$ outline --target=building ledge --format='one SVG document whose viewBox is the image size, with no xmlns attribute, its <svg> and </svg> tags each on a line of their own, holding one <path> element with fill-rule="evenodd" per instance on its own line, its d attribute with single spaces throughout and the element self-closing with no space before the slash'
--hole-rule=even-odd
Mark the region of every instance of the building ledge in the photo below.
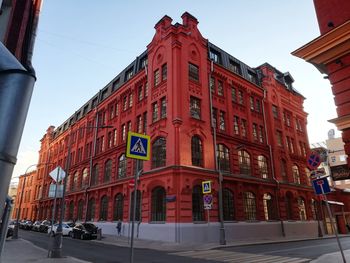
<svg viewBox="0 0 350 263">
<path fill-rule="evenodd" d="M 313 64 L 317 68 L 319 69 L 321 73 L 327 74 L 326 65 L 348 53 L 350 49 L 350 20 L 328 32 L 326 34 L 322 35 L 298 49 L 292 52 L 291 54 L 298 57 L 303 59 L 308 62 Z"/>
<path fill-rule="evenodd" d="M 329 120 L 327 121 L 334 124 L 337 126 L 338 130 L 342 131 L 350 128 L 350 114 L 343 116 Z"/>
</svg>

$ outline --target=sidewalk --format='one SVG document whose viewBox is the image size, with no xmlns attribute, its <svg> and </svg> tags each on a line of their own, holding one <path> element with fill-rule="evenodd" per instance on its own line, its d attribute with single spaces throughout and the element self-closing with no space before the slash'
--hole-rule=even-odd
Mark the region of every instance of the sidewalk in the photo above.
<svg viewBox="0 0 350 263">
<path fill-rule="evenodd" d="M 80 260 L 72 257 L 60 258 L 57 259 L 47 258 L 47 250 L 45 250 L 36 246 L 30 242 L 22 239 L 13 240 L 11 239 L 7 239 L 4 248 L 1 263 L 25 263 L 29 262 L 40 263 L 44 262 L 55 263 L 89 263 L 86 261 Z M 134 248 L 145 248 L 171 252 L 178 251 L 203 250 L 208 250 L 218 248 L 239 246 L 257 244 L 265 244 L 300 241 L 309 239 L 286 239 L 270 240 L 266 239 L 264 240 L 229 242 L 225 245 L 220 245 L 212 243 L 208 244 L 180 244 L 161 241 L 154 241 L 138 239 L 134 239 Z M 109 235 L 104 235 L 102 240 L 92 240 L 95 242 L 125 247 L 131 246 L 127 237 L 120 237 Z M 340 252 L 331 253 L 323 255 L 317 259 L 310 261 L 313 263 L 343 263 L 343 262 Z M 350 249 L 344 251 L 347 262 L 350 262 Z M 333 238 L 332 237 L 322 237 L 325 238 Z"/>
</svg>

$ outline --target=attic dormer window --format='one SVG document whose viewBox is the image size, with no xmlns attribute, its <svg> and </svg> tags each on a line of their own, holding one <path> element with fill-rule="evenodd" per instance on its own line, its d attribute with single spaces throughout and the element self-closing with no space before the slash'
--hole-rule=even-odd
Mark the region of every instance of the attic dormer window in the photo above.
<svg viewBox="0 0 350 263">
<path fill-rule="evenodd" d="M 211 49 L 210 50 L 209 54 L 210 60 L 211 60 L 215 62 L 216 63 L 222 64 L 221 54 L 215 50 Z"/>
</svg>

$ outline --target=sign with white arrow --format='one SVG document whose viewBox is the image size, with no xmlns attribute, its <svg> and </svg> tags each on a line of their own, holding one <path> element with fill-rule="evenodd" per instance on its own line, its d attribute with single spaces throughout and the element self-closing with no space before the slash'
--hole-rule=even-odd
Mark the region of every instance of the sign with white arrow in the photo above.
<svg viewBox="0 0 350 263">
<path fill-rule="evenodd" d="M 56 181 L 58 182 L 62 181 L 65 177 L 66 176 L 66 172 L 59 166 L 56 167 L 56 168 L 49 173 L 50 177 L 56 182 Z"/>
</svg>

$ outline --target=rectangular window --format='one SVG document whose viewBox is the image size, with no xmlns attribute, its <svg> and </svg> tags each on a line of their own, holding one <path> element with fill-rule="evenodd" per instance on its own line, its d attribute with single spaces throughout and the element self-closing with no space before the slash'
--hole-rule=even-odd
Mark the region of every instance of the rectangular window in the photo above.
<svg viewBox="0 0 350 263">
<path fill-rule="evenodd" d="M 132 131 L 132 127 L 131 122 L 130 120 L 127 124 L 127 131 L 129 131 L 127 132 Z"/>
<path fill-rule="evenodd" d="M 241 75 L 241 71 L 240 64 L 232 60 L 229 60 L 229 66 L 230 70 L 240 75 Z"/>
<path fill-rule="evenodd" d="M 277 119 L 279 118 L 278 109 L 278 107 L 274 105 L 272 105 L 272 113 L 274 118 Z"/>
<path fill-rule="evenodd" d="M 256 73 L 253 72 L 248 70 L 248 80 L 256 84 L 257 84 L 257 77 Z"/>
<path fill-rule="evenodd" d="M 243 91 L 239 90 L 238 93 L 238 102 L 240 105 L 244 105 L 244 96 Z"/>
<path fill-rule="evenodd" d="M 277 130 L 276 133 L 276 137 L 278 146 L 283 146 L 282 133 L 282 132 Z"/>
<path fill-rule="evenodd" d="M 111 148 L 113 145 L 113 132 L 111 131 L 109 132 L 108 133 L 108 148 Z"/>
<path fill-rule="evenodd" d="M 123 110 L 124 112 L 127 108 L 127 98 L 126 94 L 123 98 Z"/>
<path fill-rule="evenodd" d="M 190 99 L 190 113 L 191 117 L 197 119 L 201 119 L 201 104 L 199 99 L 191 96 Z"/>
<path fill-rule="evenodd" d="M 138 96 L 138 102 L 140 102 L 143 98 L 143 89 L 142 85 L 138 87 L 138 92 L 137 90 Z"/>
<path fill-rule="evenodd" d="M 237 102 L 237 93 L 235 88 L 233 87 L 231 87 L 231 96 L 232 102 Z"/>
<path fill-rule="evenodd" d="M 242 137 L 247 137 L 247 123 L 245 119 L 241 119 L 241 133 Z"/>
<path fill-rule="evenodd" d="M 119 104 L 116 102 L 114 106 L 115 112 L 115 116 L 118 116 L 119 110 Z"/>
<path fill-rule="evenodd" d="M 160 116 L 161 119 L 166 118 L 166 109 L 167 111 L 166 97 L 163 97 L 161 100 Z"/>
<path fill-rule="evenodd" d="M 218 81 L 218 90 L 217 91 L 219 96 L 223 96 L 224 94 L 223 82 L 219 80 Z"/>
<path fill-rule="evenodd" d="M 146 134 L 147 128 L 147 112 L 144 112 L 143 115 L 143 133 Z"/>
<path fill-rule="evenodd" d="M 233 119 L 234 123 L 234 133 L 235 135 L 239 135 L 239 118 L 238 116 L 234 116 L 234 121 Z"/>
<path fill-rule="evenodd" d="M 189 79 L 196 81 L 199 81 L 199 70 L 198 66 L 197 66 L 193 64 L 189 63 Z"/>
<path fill-rule="evenodd" d="M 255 108 L 256 112 L 260 112 L 261 110 L 261 103 L 259 99 L 256 99 L 256 101 Z"/>
<path fill-rule="evenodd" d="M 259 126 L 259 142 L 262 143 L 264 142 L 264 127 L 263 126 Z"/>
<path fill-rule="evenodd" d="M 114 129 L 113 134 L 113 145 L 117 145 L 117 131 L 118 130 Z"/>
<path fill-rule="evenodd" d="M 209 56 L 210 56 L 210 60 L 212 60 L 217 63 L 222 64 L 221 55 L 220 53 L 212 49 L 210 49 Z"/>
<path fill-rule="evenodd" d="M 290 139 L 287 135 L 286 137 L 286 146 L 288 151 L 290 151 Z"/>
<path fill-rule="evenodd" d="M 145 84 L 144 97 L 147 98 L 148 96 L 148 83 L 146 80 Z"/>
<path fill-rule="evenodd" d="M 138 115 L 136 121 L 136 127 L 137 133 L 141 133 L 142 131 L 142 116 L 140 115 Z"/>
<path fill-rule="evenodd" d="M 210 80 L 210 89 L 212 93 L 215 93 L 215 78 L 211 77 Z"/>
<path fill-rule="evenodd" d="M 159 74 L 160 76 L 159 69 L 158 69 L 154 71 L 154 86 L 155 86 L 159 85 L 160 81 L 160 77 Z"/>
<path fill-rule="evenodd" d="M 122 132 L 121 137 L 122 135 L 122 141 L 124 142 L 126 139 L 126 127 L 124 123 L 121 128 Z"/>
<path fill-rule="evenodd" d="M 253 134 L 253 138 L 255 142 L 256 141 L 258 140 L 257 128 L 257 124 L 253 123 L 253 127 L 252 125 L 253 131 L 252 130 Z"/>
<path fill-rule="evenodd" d="M 152 104 L 152 122 L 156 122 L 158 119 L 158 103 L 156 102 Z"/>
<path fill-rule="evenodd" d="M 162 81 L 165 81 L 167 78 L 167 64 L 163 64 L 162 67 Z"/>
<path fill-rule="evenodd" d="M 129 80 L 133 75 L 133 67 L 130 68 L 130 69 L 126 71 L 125 76 L 125 81 Z"/>
<path fill-rule="evenodd" d="M 253 112 L 254 110 L 254 99 L 251 95 L 250 97 L 250 108 Z"/>
<path fill-rule="evenodd" d="M 214 108 L 212 110 L 212 126 L 215 128 L 217 128 L 217 110 L 218 109 Z"/>
<path fill-rule="evenodd" d="M 293 155 L 295 153 L 294 144 L 294 139 L 291 138 L 290 143 L 290 151 Z"/>
<path fill-rule="evenodd" d="M 129 107 L 130 109 L 133 105 L 133 95 L 131 92 L 129 95 Z"/>
<path fill-rule="evenodd" d="M 220 122 L 219 129 L 223 131 L 225 130 L 225 112 L 221 111 L 220 110 L 220 114 L 219 118 Z"/>
</svg>

